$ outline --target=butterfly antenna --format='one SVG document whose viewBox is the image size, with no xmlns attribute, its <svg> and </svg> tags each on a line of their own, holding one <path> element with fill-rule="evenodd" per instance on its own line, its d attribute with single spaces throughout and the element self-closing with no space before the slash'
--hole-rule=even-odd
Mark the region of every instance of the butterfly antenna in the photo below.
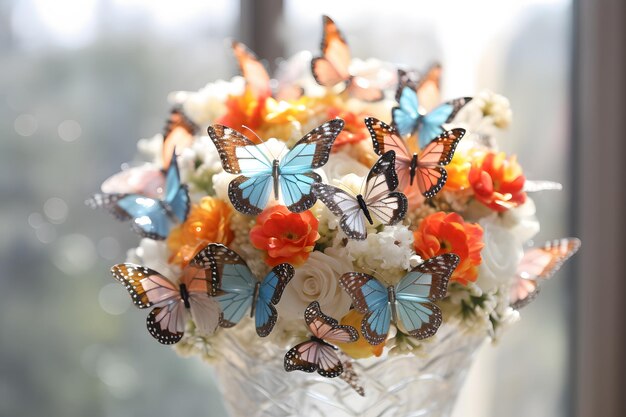
<svg viewBox="0 0 626 417">
<path fill-rule="evenodd" d="M 247 126 L 246 125 L 242 125 L 243 128 L 251 132 L 254 136 L 258 138 L 261 143 L 262 144 L 263 144 L 266 150 L 272 158 L 274 160 L 276 160 L 277 159 L 271 151 L 269 147 L 263 139 L 253 130 Z"/>
</svg>

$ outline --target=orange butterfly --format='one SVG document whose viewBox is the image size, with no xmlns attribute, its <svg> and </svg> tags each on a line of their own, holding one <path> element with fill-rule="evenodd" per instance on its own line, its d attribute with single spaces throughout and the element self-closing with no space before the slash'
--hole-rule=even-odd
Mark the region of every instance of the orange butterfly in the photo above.
<svg viewBox="0 0 626 417">
<path fill-rule="evenodd" d="M 410 188 L 415 185 L 419 188 L 420 193 L 427 198 L 431 198 L 441 190 L 447 179 L 447 172 L 443 167 L 451 162 L 457 145 L 465 133 L 465 129 L 454 129 L 444 132 L 430 142 L 419 152 L 411 150 L 407 143 L 403 140 L 396 129 L 373 117 L 365 118 L 365 123 L 371 135 L 375 152 L 380 156 L 392 150 L 396 153 L 395 166 L 399 182 L 398 190 L 407 193 Z"/>
<path fill-rule="evenodd" d="M 321 48 L 323 56 L 314 58 L 311 63 L 313 75 L 317 82 L 321 85 L 327 87 L 333 87 L 340 83 L 345 83 L 345 90 L 349 95 L 365 101 L 375 101 L 382 100 L 384 96 L 382 90 L 371 85 L 372 84 L 369 80 L 362 76 L 355 75 L 350 73 L 349 68 L 351 61 L 351 55 L 347 44 L 333 20 L 327 16 L 323 16 L 324 32 Z"/>
<path fill-rule="evenodd" d="M 415 90 L 420 104 L 429 111 L 433 109 L 441 103 L 441 78 L 442 68 L 439 63 L 433 63 L 423 75 L 419 76 L 411 71 L 398 70 L 398 80 L 399 87 L 396 96 L 396 100 L 399 101 L 402 87 L 408 86 Z"/>
<path fill-rule="evenodd" d="M 258 100 L 262 100 L 273 97 L 279 100 L 293 100 L 297 99 L 303 95 L 303 90 L 300 86 L 294 85 L 279 85 L 275 94 L 272 94 L 271 81 L 270 77 L 263 64 L 259 61 L 257 57 L 247 46 L 240 42 L 233 41 L 232 47 L 240 68 L 241 73 L 246 82 L 246 85 Z"/>
<path fill-rule="evenodd" d="M 184 114 L 181 106 L 175 106 L 172 110 L 166 124 L 163 135 L 163 148 L 162 152 L 163 166 L 163 170 L 168 170 L 175 149 L 183 149 L 191 146 L 199 129 L 199 127 Z"/>
</svg>

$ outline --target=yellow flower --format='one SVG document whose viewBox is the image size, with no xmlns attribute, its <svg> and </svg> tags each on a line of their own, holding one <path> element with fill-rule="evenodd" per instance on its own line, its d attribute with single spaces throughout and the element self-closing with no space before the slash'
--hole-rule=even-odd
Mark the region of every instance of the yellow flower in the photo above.
<svg viewBox="0 0 626 417">
<path fill-rule="evenodd" d="M 379 356 L 382 354 L 385 342 L 378 345 L 372 345 L 367 342 L 361 331 L 361 323 L 364 315 L 353 309 L 348 312 L 340 321 L 341 325 L 349 325 L 357 329 L 360 338 L 356 341 L 351 343 L 338 343 L 337 346 L 346 354 L 355 359 L 359 359 L 374 356 Z"/>
</svg>

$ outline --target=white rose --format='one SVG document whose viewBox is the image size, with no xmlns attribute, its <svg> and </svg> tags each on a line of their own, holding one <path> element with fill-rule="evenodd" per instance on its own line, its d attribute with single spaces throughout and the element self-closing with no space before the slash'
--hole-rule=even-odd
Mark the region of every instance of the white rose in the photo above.
<svg viewBox="0 0 626 417">
<path fill-rule="evenodd" d="M 352 264 L 346 258 L 330 256 L 319 251 L 313 251 L 305 264 L 295 269 L 295 275 L 285 290 L 280 303 L 281 317 L 291 320 L 301 320 L 307 306 L 314 301 L 318 301 L 322 311 L 326 314 L 339 320 L 347 313 L 351 304 L 351 298 L 339 285 L 339 279 L 342 274 L 352 271 Z"/>
<path fill-rule="evenodd" d="M 328 183 L 334 180 L 339 179 L 349 174 L 353 174 L 363 178 L 368 174 L 369 169 L 358 161 L 344 152 L 338 152 L 331 155 L 327 163 L 322 168 L 325 182 Z"/>
<path fill-rule="evenodd" d="M 497 219 L 497 216 L 491 216 L 481 220 L 479 223 L 483 228 L 483 241 L 485 245 L 481 252 L 482 262 L 480 266 L 478 278 L 476 282 L 479 287 L 484 291 L 488 292 L 500 286 L 508 285 L 515 273 L 518 265 L 523 255 L 523 246 L 512 231 L 502 226 Z"/>
</svg>

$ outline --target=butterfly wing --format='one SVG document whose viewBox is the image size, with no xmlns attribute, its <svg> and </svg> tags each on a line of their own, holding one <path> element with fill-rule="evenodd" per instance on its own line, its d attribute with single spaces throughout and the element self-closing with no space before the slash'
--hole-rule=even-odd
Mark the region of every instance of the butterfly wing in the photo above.
<svg viewBox="0 0 626 417">
<path fill-rule="evenodd" d="M 355 272 L 350 272 L 341 276 L 339 281 L 342 288 L 351 296 L 354 308 L 361 313 L 365 315 L 362 321 L 362 326 L 361 331 L 368 342 L 373 345 L 378 345 L 386 340 L 391 321 L 391 310 L 388 301 L 388 291 L 380 282 L 368 274 Z"/>
<path fill-rule="evenodd" d="M 228 264 L 232 265 L 245 264 L 243 258 L 235 252 L 222 244 L 211 243 L 197 253 L 188 265 L 203 271 L 209 269 L 211 272 L 211 280 L 209 293 L 214 296 L 221 286 L 224 266 Z"/>
<path fill-rule="evenodd" d="M 182 222 L 186 219 L 190 208 L 190 201 L 187 186 L 181 183 L 179 170 L 176 159 L 174 154 L 172 154 L 172 159 L 166 174 L 166 178 L 165 197 L 164 202 L 178 220 Z"/>
<path fill-rule="evenodd" d="M 369 117 L 365 119 L 365 124 L 372 138 L 374 150 L 380 157 L 392 149 L 395 153 L 395 170 L 398 177 L 398 188 L 403 191 L 410 181 L 410 168 L 413 155 L 407 146 L 405 142 L 400 136 L 396 130 L 387 124 L 373 117 Z"/>
<path fill-rule="evenodd" d="M 420 118 L 419 109 L 419 103 L 417 94 L 415 90 L 408 86 L 402 86 L 400 83 L 399 91 L 397 94 L 399 105 L 392 109 L 392 114 L 393 124 L 401 135 L 404 136 L 414 133 L 418 126 L 418 122 Z"/>
<path fill-rule="evenodd" d="M 340 218 L 340 226 L 345 234 L 351 239 L 362 240 L 366 238 L 367 232 L 365 218 L 361 211 L 359 204 L 355 197 L 340 189 L 331 185 L 320 183 L 316 183 L 312 185 L 315 194 L 328 208 L 335 215 Z"/>
<path fill-rule="evenodd" d="M 143 266 L 130 263 L 116 264 L 111 268 L 111 272 L 114 278 L 121 282 L 125 287 L 131 296 L 134 304 L 141 309 L 148 308 L 155 305 L 160 306 L 180 297 L 179 289 L 169 280 L 159 273 L 149 268 Z"/>
<path fill-rule="evenodd" d="M 318 302 L 314 300 L 305 310 L 305 321 L 311 332 L 317 338 L 322 339 L 332 344 L 343 343 L 351 343 L 358 339 L 358 333 L 354 327 L 346 325 L 339 325 L 337 320 L 322 313 Z"/>
<path fill-rule="evenodd" d="M 321 177 L 311 170 L 324 166 L 328 160 L 334 141 L 343 128 L 344 122 L 340 119 L 334 119 L 319 126 L 304 136 L 280 161 L 280 176 L 279 180 L 283 199 L 289 210 L 293 212 L 302 212 L 312 207 L 316 200 L 315 195 L 312 190 L 312 184 L 321 181 Z"/>
<path fill-rule="evenodd" d="M 242 43 L 234 41 L 232 45 L 233 51 L 238 62 L 242 75 L 246 81 L 246 85 L 253 93 L 256 98 L 266 98 L 271 96 L 270 78 L 268 73 L 263 65 L 258 59 L 255 54 Z"/>
<path fill-rule="evenodd" d="M 442 125 L 449 122 L 455 117 L 459 110 L 473 99 L 470 97 L 463 97 L 441 104 L 425 115 L 421 119 L 419 129 L 419 142 L 420 148 L 424 147 L 434 138 L 435 138 L 444 132 Z"/>
<path fill-rule="evenodd" d="M 155 306 L 148 316 L 147 321 L 147 327 L 151 335 L 162 344 L 172 344 L 177 342 L 183 337 L 186 314 L 179 290 L 172 282 L 154 270 L 139 265 L 128 263 L 115 265 L 111 269 L 112 275 L 125 286 L 132 298 L 134 304 L 139 308 L 147 308 Z"/>
<path fill-rule="evenodd" d="M 310 340 L 296 345 L 287 352 L 284 359 L 284 369 L 288 372 L 296 370 L 312 373 L 318 369 L 317 363 L 317 359 L 319 352 L 320 343 Z"/>
<path fill-rule="evenodd" d="M 239 211 L 245 214 L 254 215 L 258 214 L 266 207 L 272 188 L 272 163 L 261 150 L 242 134 L 232 129 L 222 125 L 213 125 L 208 128 L 208 133 L 218 151 L 224 170 L 232 174 L 242 174 L 229 183 L 229 198 L 234 207 Z"/>
<path fill-rule="evenodd" d="M 418 100 L 426 111 L 429 111 L 436 107 L 441 101 L 440 95 L 441 75 L 442 69 L 440 64 L 435 63 L 428 69 L 415 85 L 415 90 L 418 96 Z"/>
<path fill-rule="evenodd" d="M 382 223 L 386 225 L 392 225 L 402 220 L 406 214 L 408 207 L 408 201 L 405 195 L 399 192 L 394 192 L 398 185 L 399 181 L 395 169 L 395 151 L 387 151 L 376 163 L 370 171 L 366 180 L 364 198 L 368 210 Z"/>
<path fill-rule="evenodd" d="M 542 247 L 532 248 L 526 251 L 518 267 L 513 286 L 511 290 L 510 299 L 511 307 L 519 309 L 530 303 L 536 296 L 539 291 L 539 281 L 551 278 L 561 267 L 565 261 L 566 261 L 577 252 L 581 245 L 580 239 L 575 238 L 565 238 L 547 242 Z"/>
<path fill-rule="evenodd" d="M 434 335 L 440 326 L 442 319 L 441 310 L 432 302 L 441 299 L 446 295 L 449 278 L 457 266 L 459 261 L 458 256 L 453 254 L 445 254 L 429 259 L 419 265 L 410 272 L 397 284 L 395 289 L 396 297 L 396 305 L 398 324 L 401 329 L 410 335 L 419 339 L 423 339 Z"/>
<path fill-rule="evenodd" d="M 172 221 L 168 212 L 161 200 L 159 200 L 136 194 L 96 194 L 90 199 L 86 201 L 87 205 L 93 208 L 103 208 L 110 212 L 115 218 L 121 221 L 133 220 L 131 226 L 135 232 L 144 237 L 157 240 L 163 240 L 167 238 L 172 225 Z"/>
<path fill-rule="evenodd" d="M 181 340 L 184 334 L 185 324 L 187 317 L 187 313 L 182 300 L 170 303 L 162 307 L 157 307 L 152 310 L 148 316 L 146 322 L 149 332 L 159 343 L 167 345 L 174 344 Z"/>
<path fill-rule="evenodd" d="M 177 106 L 172 109 L 164 129 L 163 138 L 163 147 L 162 151 L 163 165 L 163 169 L 167 170 L 169 167 L 176 148 L 180 150 L 191 146 L 199 129 L 199 127 L 186 116 L 180 106 Z"/>
<path fill-rule="evenodd" d="M 220 327 L 232 327 L 240 321 L 251 306 L 255 286 L 257 281 L 243 259 L 235 252 L 223 245 L 211 244 L 195 256 L 195 263 L 211 264 L 212 272 L 212 288 L 219 287 L 220 293 L 215 298 L 219 303 L 222 312 L 220 318 Z"/>
<path fill-rule="evenodd" d="M 206 335 L 212 335 L 219 326 L 220 316 L 220 306 L 219 302 L 205 292 L 194 292 L 190 291 L 189 299 L 191 316 L 199 333 Z"/>
<path fill-rule="evenodd" d="M 458 143 L 465 134 L 465 129 L 452 129 L 441 134 L 427 145 L 420 153 L 418 160 L 415 180 L 420 191 L 425 197 L 430 198 L 437 194 L 444 185 L 447 179 L 447 172 L 441 167 L 449 164 L 452 159 L 455 150 Z"/>
<path fill-rule="evenodd" d="M 262 338 L 270 334 L 277 320 L 277 312 L 274 306 L 280 301 L 283 292 L 286 286 L 293 277 L 294 273 L 294 269 L 290 264 L 285 263 L 275 266 L 264 279 L 260 286 L 254 314 L 257 334 Z"/>
<path fill-rule="evenodd" d="M 341 82 L 350 80 L 349 68 L 351 57 L 348 46 L 339 30 L 331 18 L 327 16 L 323 16 L 323 20 L 324 32 L 321 46 L 322 56 L 313 59 L 311 63 L 313 75 L 317 82 L 321 85 L 328 87 L 332 87 Z"/>
<path fill-rule="evenodd" d="M 139 194 L 154 198 L 160 198 L 165 187 L 165 177 L 162 170 L 151 164 L 143 164 L 143 165 L 127 168 L 106 179 L 101 186 L 101 191 L 106 194 Z"/>
</svg>

